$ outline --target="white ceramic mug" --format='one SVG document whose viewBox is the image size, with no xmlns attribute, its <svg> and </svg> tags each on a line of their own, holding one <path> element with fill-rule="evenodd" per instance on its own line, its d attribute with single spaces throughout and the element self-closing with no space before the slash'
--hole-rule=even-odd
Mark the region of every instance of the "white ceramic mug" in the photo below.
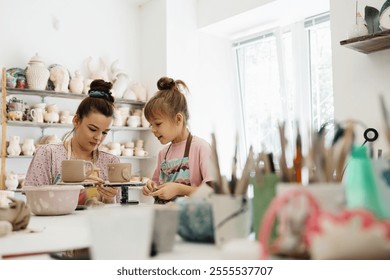
<svg viewBox="0 0 390 280">
<path fill-rule="evenodd" d="M 134 152 L 135 156 L 143 157 L 144 156 L 148 156 L 148 152 L 146 151 L 142 148 L 140 148 L 136 147 Z"/>
<path fill-rule="evenodd" d="M 133 156 L 134 154 L 134 148 L 126 148 L 122 150 L 122 156 Z"/>
<path fill-rule="evenodd" d="M 40 108 L 35 108 L 30 110 L 30 115 L 32 118 L 34 123 L 35 122 L 43 123 L 43 110 Z"/>
</svg>

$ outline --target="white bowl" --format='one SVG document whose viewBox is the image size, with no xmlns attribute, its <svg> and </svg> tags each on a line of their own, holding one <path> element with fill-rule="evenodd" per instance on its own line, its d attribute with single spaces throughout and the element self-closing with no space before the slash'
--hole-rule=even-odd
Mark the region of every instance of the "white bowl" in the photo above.
<svg viewBox="0 0 390 280">
<path fill-rule="evenodd" d="M 45 185 L 43 186 L 26 186 L 22 188 L 22 191 L 25 192 L 27 198 L 27 202 L 32 212 L 36 215 L 63 215 L 71 213 L 76 209 L 78 202 L 79 194 L 81 189 L 84 187 L 80 185 Z"/>
</svg>

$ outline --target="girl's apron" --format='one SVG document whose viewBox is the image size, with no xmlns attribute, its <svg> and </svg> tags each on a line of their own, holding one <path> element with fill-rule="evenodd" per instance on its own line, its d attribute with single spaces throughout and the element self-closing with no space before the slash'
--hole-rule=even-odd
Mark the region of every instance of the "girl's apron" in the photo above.
<svg viewBox="0 0 390 280">
<path fill-rule="evenodd" d="M 187 139 L 185 148 L 184 155 L 181 159 L 176 159 L 168 161 L 167 162 L 166 157 L 172 145 L 170 145 L 165 155 L 163 160 L 160 165 L 160 172 L 159 181 L 160 185 L 169 182 L 173 182 L 183 184 L 190 186 L 191 185 L 190 180 L 189 157 L 189 152 L 192 140 L 191 132 Z M 155 204 L 164 204 L 170 201 L 173 201 L 176 197 L 169 200 L 166 200 L 155 197 Z"/>
</svg>

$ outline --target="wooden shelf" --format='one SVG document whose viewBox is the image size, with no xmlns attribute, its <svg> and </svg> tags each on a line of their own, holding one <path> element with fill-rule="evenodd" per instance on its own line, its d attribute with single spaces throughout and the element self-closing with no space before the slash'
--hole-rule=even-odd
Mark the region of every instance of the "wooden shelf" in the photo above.
<svg viewBox="0 0 390 280">
<path fill-rule="evenodd" d="M 381 32 L 353 38 L 341 41 L 340 40 L 340 45 L 350 48 L 359 52 L 367 54 L 378 51 L 384 50 L 390 48 L 390 29 L 385 31 Z"/>
<path fill-rule="evenodd" d="M 6 88 L 6 91 L 8 96 L 17 95 L 30 95 L 44 97 L 64 98 L 71 99 L 79 99 L 79 100 L 84 98 L 88 95 L 83 94 L 79 94 L 60 92 L 51 91 L 43 90 L 20 89 L 11 88 Z M 145 102 L 141 101 L 115 98 L 115 103 L 122 104 L 129 104 L 133 105 L 144 106 Z"/>
</svg>

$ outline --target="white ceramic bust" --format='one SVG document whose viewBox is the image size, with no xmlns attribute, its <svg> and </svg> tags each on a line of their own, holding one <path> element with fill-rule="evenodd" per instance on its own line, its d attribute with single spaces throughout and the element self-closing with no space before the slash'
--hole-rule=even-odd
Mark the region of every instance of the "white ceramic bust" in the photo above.
<svg viewBox="0 0 390 280">
<path fill-rule="evenodd" d="M 69 74 L 66 68 L 60 65 L 58 65 L 50 69 L 50 79 L 53 83 L 55 87 L 54 91 L 59 92 L 69 92 L 68 88 L 70 79 Z"/>
</svg>

